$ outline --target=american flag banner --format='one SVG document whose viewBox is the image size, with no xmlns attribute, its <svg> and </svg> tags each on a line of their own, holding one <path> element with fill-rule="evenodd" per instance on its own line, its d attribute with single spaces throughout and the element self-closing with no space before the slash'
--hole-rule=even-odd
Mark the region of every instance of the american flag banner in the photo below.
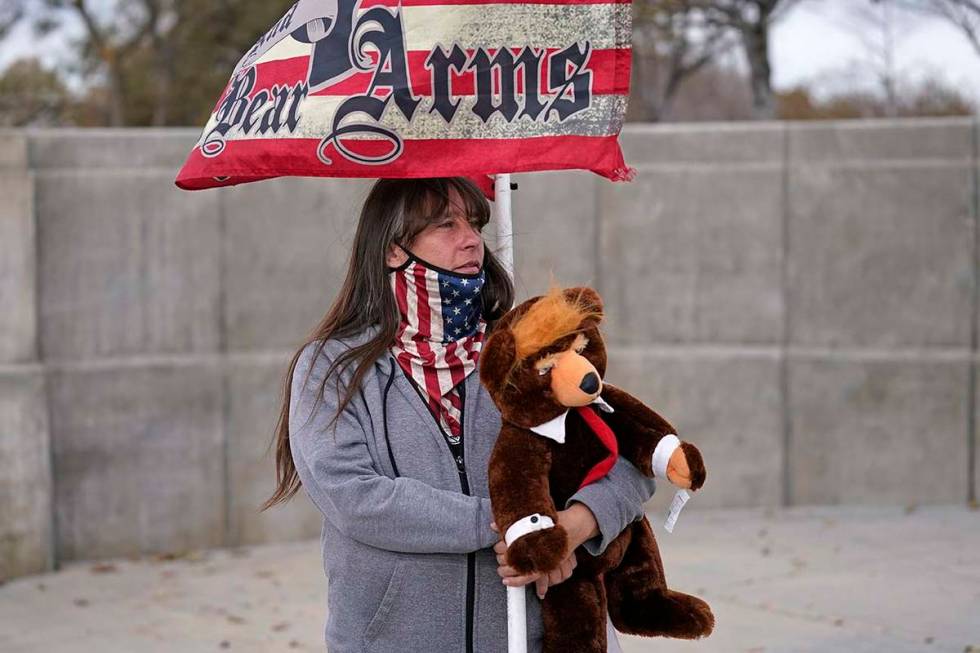
<svg viewBox="0 0 980 653">
<path fill-rule="evenodd" d="M 412 260 L 389 275 L 401 318 L 401 323 L 391 350 L 400 366 L 424 393 L 431 412 L 439 417 L 440 424 L 452 443 L 458 443 L 462 434 L 462 399 L 454 388 L 475 370 L 484 339 L 487 325 L 480 315 L 480 292 L 484 283 L 483 273 L 460 277 L 445 277 Z"/>
<path fill-rule="evenodd" d="M 398 177 L 469 176 L 479 179 L 489 174 L 562 169 L 587 169 L 617 182 L 633 178 L 617 141 L 626 113 L 630 79 L 631 45 L 631 0 L 299 0 L 241 59 L 176 180 L 178 186 L 189 191 L 283 176 Z"/>
</svg>

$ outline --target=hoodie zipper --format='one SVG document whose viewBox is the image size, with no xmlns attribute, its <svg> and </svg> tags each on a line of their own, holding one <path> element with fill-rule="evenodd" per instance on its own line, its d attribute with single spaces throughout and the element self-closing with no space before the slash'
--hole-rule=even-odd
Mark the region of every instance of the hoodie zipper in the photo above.
<svg viewBox="0 0 980 653">
<path fill-rule="evenodd" d="M 466 645 L 466 653 L 474 653 L 473 635 L 475 603 L 475 552 L 468 552 L 467 557 L 466 602 L 465 635 Z M 453 452 L 438 420 L 436 420 L 436 425 L 456 465 L 461 490 L 464 495 L 471 496 L 470 488 L 465 466 L 465 461 L 462 446 L 460 455 L 456 456 Z M 465 380 L 459 385 L 461 404 L 460 424 L 465 424 L 466 394 Z M 426 399 L 414 382 L 409 378 L 410 384 L 422 400 L 424 405 L 428 405 Z M 394 372 L 394 359 L 392 359 L 392 372 Z M 388 442 L 389 454 L 392 451 Z"/>
<path fill-rule="evenodd" d="M 466 653 L 474 653 L 473 638 L 475 587 L 475 552 L 468 552 L 467 557 L 466 609 Z M 465 495 L 470 496 L 470 489 L 465 467 L 464 455 L 462 452 L 456 460 L 460 480 L 461 490 Z M 460 418 L 461 426 L 465 424 L 465 406 L 466 402 L 465 381 L 460 386 L 461 411 Z"/>
</svg>

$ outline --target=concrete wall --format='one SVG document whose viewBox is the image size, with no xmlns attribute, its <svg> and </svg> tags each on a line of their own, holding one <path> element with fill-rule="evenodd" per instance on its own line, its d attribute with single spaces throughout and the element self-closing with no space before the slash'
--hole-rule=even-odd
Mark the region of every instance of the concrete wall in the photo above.
<svg viewBox="0 0 980 653">
<path fill-rule="evenodd" d="M 0 406 L 0 579 L 48 568 L 53 564 L 53 513 L 49 434 L 45 376 L 38 358 L 37 318 L 36 237 L 34 178 L 28 164 L 28 138 L 17 133 L 0 136 L 0 307 Z"/>
<path fill-rule="evenodd" d="M 545 290 L 550 270 L 565 284 L 594 284 L 607 301 L 610 381 L 623 385 L 669 417 L 682 435 L 701 445 L 709 464 L 709 483 L 690 506 L 769 506 L 822 503 L 956 503 L 976 496 L 977 319 L 977 127 L 971 119 L 934 121 L 666 126 L 629 125 L 621 140 L 639 174 L 632 184 L 614 184 L 583 171 L 522 174 L 514 199 L 516 278 L 520 299 Z M 197 130 L 55 131 L 0 133 L 0 341 L 0 578 L 47 569 L 64 560 L 258 543 L 314 536 L 321 520 L 304 495 L 263 514 L 256 509 L 274 488 L 274 470 L 268 447 L 277 414 L 282 377 L 293 349 L 326 311 L 342 280 L 358 210 L 370 181 L 291 178 L 196 194 L 178 191 L 172 182 Z"/>
<path fill-rule="evenodd" d="M 600 283 L 610 304 L 611 328 L 624 385 L 647 389 L 641 396 L 673 418 L 680 430 L 703 444 L 713 476 L 697 504 L 717 506 L 864 503 L 908 504 L 963 501 L 976 496 L 975 440 L 977 131 L 972 119 L 905 122 L 743 125 L 637 128 L 623 144 L 642 172 L 633 186 L 600 185 Z"/>
</svg>

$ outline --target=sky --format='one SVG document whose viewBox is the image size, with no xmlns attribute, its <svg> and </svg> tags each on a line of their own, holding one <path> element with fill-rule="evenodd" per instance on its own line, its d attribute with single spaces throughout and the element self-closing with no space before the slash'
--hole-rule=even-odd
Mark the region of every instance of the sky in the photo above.
<svg viewBox="0 0 980 653">
<path fill-rule="evenodd" d="M 773 28 L 771 47 L 774 88 L 781 90 L 800 85 L 812 86 L 818 93 L 844 88 L 875 88 L 875 81 L 868 73 L 875 52 L 882 51 L 867 44 L 876 32 L 870 24 L 857 24 L 850 11 L 865 0 L 802 0 L 789 10 Z M 899 80 L 909 82 L 929 76 L 938 76 L 980 104 L 980 56 L 956 29 L 939 20 L 899 15 L 895 52 L 895 70 Z M 51 65 L 68 54 L 65 34 L 56 34 L 39 43 L 26 25 L 18 29 L 4 42 L 0 42 L 0 69 L 18 57 L 39 54 Z"/>
<path fill-rule="evenodd" d="M 850 11 L 859 0 L 805 0 L 788 12 L 774 28 L 771 46 L 774 86 L 782 91 L 801 84 L 827 90 L 851 84 L 867 87 L 874 84 L 867 74 L 855 75 L 857 69 L 868 71 L 875 52 L 883 51 L 869 42 L 877 32 L 872 24 L 856 22 Z M 909 82 L 929 76 L 941 78 L 980 103 L 980 56 L 956 28 L 940 20 L 915 16 L 899 15 L 896 20 L 895 69 L 898 80 Z"/>
</svg>

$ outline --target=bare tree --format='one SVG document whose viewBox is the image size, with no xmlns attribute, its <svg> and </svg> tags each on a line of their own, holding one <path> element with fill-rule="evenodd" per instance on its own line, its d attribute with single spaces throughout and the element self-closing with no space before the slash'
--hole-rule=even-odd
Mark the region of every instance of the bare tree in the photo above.
<svg viewBox="0 0 980 653">
<path fill-rule="evenodd" d="M 706 23 L 703 12 L 683 0 L 637 0 L 633 2 L 634 20 L 633 48 L 634 66 L 632 87 L 635 100 L 631 104 L 631 113 L 640 120 L 659 121 L 670 117 L 673 102 L 683 83 L 736 44 L 732 30 Z"/>
<path fill-rule="evenodd" d="M 873 5 L 857 4 L 852 9 L 852 16 L 857 22 L 854 32 L 862 42 L 869 55 L 872 70 L 881 86 L 885 100 L 886 116 L 896 117 L 898 110 L 897 74 L 895 52 L 898 39 L 894 3 L 887 0 L 873 2 Z"/>
<path fill-rule="evenodd" d="M 124 69 L 127 61 L 137 50 L 160 43 L 158 31 L 166 5 L 172 5 L 176 0 L 116 0 L 112 4 L 90 0 L 3 0 L 14 21 L 31 19 L 38 34 L 46 34 L 71 22 L 80 26 L 85 35 L 79 44 L 80 61 L 87 75 L 104 75 L 108 92 L 108 123 L 113 126 L 126 125 L 127 81 Z"/>
<path fill-rule="evenodd" d="M 754 119 L 752 97 L 746 74 L 740 69 L 734 66 L 716 62 L 707 65 L 686 80 L 672 105 L 672 119 L 687 121 L 741 121 Z"/>
<path fill-rule="evenodd" d="M 879 87 L 882 96 L 885 117 L 899 116 L 901 101 L 899 89 L 901 74 L 897 60 L 896 53 L 901 43 L 918 27 L 919 23 L 907 10 L 900 0 L 872 0 L 868 2 L 854 2 L 838 22 L 842 29 L 851 33 L 860 41 L 866 54 L 862 67 L 870 71 Z"/>
<path fill-rule="evenodd" d="M 753 114 L 756 119 L 773 119 L 776 113 L 776 104 L 773 90 L 770 48 L 770 31 L 773 24 L 801 0 L 686 0 L 687 5 L 703 12 L 706 24 L 733 30 L 740 38 L 749 69 L 753 100 Z"/>
<path fill-rule="evenodd" d="M 0 127 L 47 126 L 64 124 L 72 109 L 72 99 L 68 90 L 56 70 L 48 69 L 36 58 L 27 58 L 14 61 L 0 74 Z"/>
<path fill-rule="evenodd" d="M 124 71 L 125 61 L 154 33 L 161 10 L 160 0 L 119 0 L 110 20 L 100 21 L 93 12 L 89 0 L 45 0 L 49 7 L 71 14 L 82 23 L 87 34 L 88 55 L 104 67 L 109 95 L 109 122 L 111 126 L 127 125 L 125 112 L 127 101 L 127 81 Z"/>
<path fill-rule="evenodd" d="M 822 93 L 815 96 L 807 87 L 798 87 L 780 94 L 780 118 L 787 120 L 832 120 L 880 118 L 895 115 L 893 107 L 889 107 L 880 93 L 858 88 L 842 89 L 830 94 Z M 939 79 L 933 77 L 902 85 L 898 98 L 898 117 L 970 116 L 975 112 L 975 104 L 962 90 Z"/>
<path fill-rule="evenodd" d="M 24 9 L 23 4 L 12 0 L 0 0 L 0 42 L 4 39 L 10 30 L 23 16 Z"/>
<path fill-rule="evenodd" d="M 31 22 L 39 35 L 63 28 L 77 36 L 73 46 L 72 59 L 64 59 L 62 65 L 80 74 L 85 84 L 84 119 L 85 124 L 122 125 L 141 125 L 200 124 L 210 113 L 214 99 L 227 82 L 228 73 L 241 56 L 295 0 L 92 0 L 0 0 L 19 20 Z"/>
<path fill-rule="evenodd" d="M 901 5 L 912 10 L 940 17 L 947 21 L 960 30 L 966 37 L 977 54 L 980 55 L 980 0 L 902 0 Z"/>
</svg>

